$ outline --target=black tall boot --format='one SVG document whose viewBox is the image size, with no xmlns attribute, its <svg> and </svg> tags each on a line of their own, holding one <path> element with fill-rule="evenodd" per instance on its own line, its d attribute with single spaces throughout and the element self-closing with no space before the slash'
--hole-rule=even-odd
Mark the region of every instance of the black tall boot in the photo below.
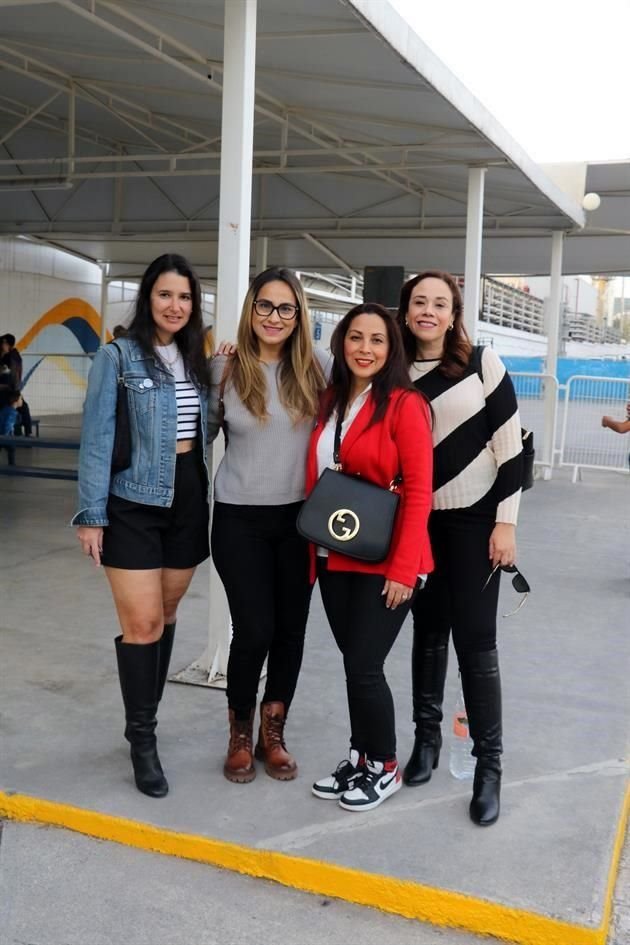
<svg viewBox="0 0 630 945">
<path fill-rule="evenodd" d="M 159 641 L 159 659 L 157 689 L 157 700 L 158 704 L 161 702 L 168 673 L 173 646 L 176 626 L 176 621 L 168 624 L 164 624 L 163 634 Z"/>
<path fill-rule="evenodd" d="M 473 787 L 473 796 L 470 805 L 470 816 L 472 821 L 481 826 L 491 825 L 498 819 L 500 811 L 502 732 L 501 687 L 497 649 L 491 651 L 463 654 L 460 660 L 461 681 L 468 718 L 470 734 L 474 745 L 472 753 L 477 759 Z"/>
<path fill-rule="evenodd" d="M 413 716 L 415 724 L 415 738 L 412 752 L 403 773 L 403 781 L 410 786 L 420 785 L 430 780 L 433 770 L 437 768 L 442 743 L 441 724 L 443 718 L 442 707 L 448 660 L 448 637 L 443 634 L 429 633 L 415 638 L 412 653 Z"/>
<path fill-rule="evenodd" d="M 131 744 L 130 754 L 133 766 L 136 785 L 139 791 L 153 797 L 164 797 L 168 792 L 168 784 L 163 772 L 157 752 L 155 731 L 157 724 L 157 693 L 160 651 L 160 640 L 150 644 L 128 644 L 122 642 L 122 637 L 117 637 L 115 642 L 119 676 L 126 717 L 125 737 Z"/>
</svg>

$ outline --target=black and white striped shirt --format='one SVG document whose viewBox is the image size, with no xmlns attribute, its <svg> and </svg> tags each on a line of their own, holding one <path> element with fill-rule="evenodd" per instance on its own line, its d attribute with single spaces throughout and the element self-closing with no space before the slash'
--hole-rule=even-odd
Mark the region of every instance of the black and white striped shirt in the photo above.
<svg viewBox="0 0 630 945">
<path fill-rule="evenodd" d="M 200 410 L 199 395 L 190 380 L 176 380 L 177 422 L 177 440 L 192 440 L 197 436 L 197 427 Z"/>
<path fill-rule="evenodd" d="M 186 374 L 183 359 L 176 344 L 172 342 L 169 346 L 156 346 L 156 350 L 175 379 L 177 410 L 177 441 L 195 439 L 197 435 L 198 419 L 200 415 L 200 403 L 198 393 Z"/>
<path fill-rule="evenodd" d="M 514 388 L 503 363 L 491 348 L 483 348 L 480 362 L 482 379 L 477 369 L 478 354 L 475 350 L 461 379 L 448 379 L 436 370 L 440 360 L 415 361 L 410 368 L 410 375 L 415 386 L 427 396 L 433 409 L 434 479 L 433 508 L 441 510 L 471 507 L 476 504 L 496 506 L 496 521 L 516 524 L 521 492 L 522 458 L 521 427 Z"/>
</svg>

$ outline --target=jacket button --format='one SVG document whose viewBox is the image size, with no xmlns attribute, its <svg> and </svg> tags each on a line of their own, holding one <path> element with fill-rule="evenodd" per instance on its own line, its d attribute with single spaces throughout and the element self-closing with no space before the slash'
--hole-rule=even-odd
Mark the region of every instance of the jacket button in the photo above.
<svg viewBox="0 0 630 945">
<path fill-rule="evenodd" d="M 140 386 L 147 388 L 151 388 L 153 385 L 153 381 L 150 379 L 145 379 Z"/>
</svg>

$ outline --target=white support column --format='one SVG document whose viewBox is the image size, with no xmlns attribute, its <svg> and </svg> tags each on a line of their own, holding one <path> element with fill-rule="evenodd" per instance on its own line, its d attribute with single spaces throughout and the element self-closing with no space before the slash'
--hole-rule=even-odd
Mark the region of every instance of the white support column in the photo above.
<svg viewBox="0 0 630 945">
<path fill-rule="evenodd" d="M 468 190 L 464 285 L 464 323 L 469 336 L 473 344 L 476 342 L 477 324 L 480 308 L 481 266 L 484 192 L 486 168 L 480 167 L 470 167 L 468 174 Z"/>
<path fill-rule="evenodd" d="M 550 276 L 550 292 L 547 309 L 547 335 L 548 343 L 545 373 L 556 376 L 561 317 L 562 271 L 562 262 L 564 233 L 560 231 L 553 231 L 552 238 Z M 551 479 L 554 458 L 557 412 L 556 386 L 547 383 L 544 395 L 544 438 L 542 460 L 544 465 L 543 474 L 544 479 Z"/>
<path fill-rule="evenodd" d="M 224 25 L 224 57 L 221 141 L 220 188 L 217 285 L 217 317 L 220 333 L 227 338 L 235 337 L 240 306 L 249 284 L 255 85 L 256 16 L 256 0 L 225 0 Z"/>
<path fill-rule="evenodd" d="M 100 323 L 100 346 L 104 345 L 107 340 L 107 308 L 108 304 L 109 268 L 109 263 L 103 263 L 101 266 L 102 281 L 101 286 L 100 311 L 101 318 Z"/>
<path fill-rule="evenodd" d="M 224 0 L 224 59 L 223 78 L 217 284 L 217 294 L 215 315 L 216 337 L 235 341 L 241 305 L 249 285 L 255 84 L 256 20 L 256 0 Z M 230 639 L 230 614 L 222 583 L 211 563 L 209 595 L 210 606 L 208 647 L 198 660 L 175 677 L 178 681 L 224 687 Z M 223 455 L 223 445 L 221 436 L 215 442 L 212 452 L 212 478 Z"/>
</svg>

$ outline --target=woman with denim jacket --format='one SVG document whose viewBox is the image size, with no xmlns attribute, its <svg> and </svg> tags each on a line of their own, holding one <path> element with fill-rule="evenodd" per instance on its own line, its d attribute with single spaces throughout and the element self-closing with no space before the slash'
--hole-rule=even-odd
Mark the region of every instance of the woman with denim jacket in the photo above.
<svg viewBox="0 0 630 945">
<path fill-rule="evenodd" d="M 208 374 L 199 280 L 182 256 L 167 254 L 154 260 L 143 275 L 128 333 L 98 350 L 91 369 L 84 408 L 79 465 L 79 509 L 73 520 L 83 552 L 105 567 L 123 634 L 115 639 L 119 676 L 126 717 L 125 736 L 130 743 L 135 782 L 141 793 L 160 798 L 169 791 L 156 748 L 157 708 L 163 693 L 174 639 L 177 607 L 187 590 L 197 565 L 209 556 L 208 523 L 208 473 L 205 456 L 207 432 Z M 131 433 L 131 461 L 127 469 L 112 472 L 112 457 L 115 435 L 118 382 L 125 386 Z"/>
</svg>

